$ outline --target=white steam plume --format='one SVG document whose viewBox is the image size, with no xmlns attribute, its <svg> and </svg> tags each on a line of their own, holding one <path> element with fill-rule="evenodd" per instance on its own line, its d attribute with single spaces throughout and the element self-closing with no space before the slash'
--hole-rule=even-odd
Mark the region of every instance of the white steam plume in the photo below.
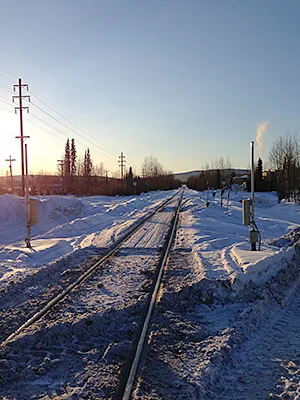
<svg viewBox="0 0 300 400">
<path fill-rule="evenodd" d="M 256 132 L 256 136 L 257 150 L 258 156 L 261 156 L 262 154 L 263 149 L 264 145 L 263 136 L 270 124 L 266 121 L 259 124 Z"/>
</svg>

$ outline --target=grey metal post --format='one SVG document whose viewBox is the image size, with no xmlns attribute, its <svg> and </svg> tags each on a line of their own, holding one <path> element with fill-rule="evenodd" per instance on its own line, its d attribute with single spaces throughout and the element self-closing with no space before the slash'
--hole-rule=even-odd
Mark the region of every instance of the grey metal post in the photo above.
<svg viewBox="0 0 300 400">
<path fill-rule="evenodd" d="M 26 203 L 26 227 L 27 233 L 25 241 L 26 245 L 30 248 L 31 247 L 30 240 L 31 223 L 30 222 L 30 204 L 29 200 L 28 173 L 28 161 L 27 148 L 27 144 L 25 144 L 25 174 L 26 178 L 25 183 Z"/>
<path fill-rule="evenodd" d="M 251 220 L 252 222 L 251 227 L 252 225 L 252 231 L 255 231 L 255 197 L 254 193 L 255 189 L 255 185 L 254 178 L 255 180 L 254 165 L 254 141 L 251 141 L 250 145 L 251 153 L 251 204 L 252 216 Z M 251 250 L 254 251 L 256 250 L 256 242 L 251 242 Z"/>
</svg>

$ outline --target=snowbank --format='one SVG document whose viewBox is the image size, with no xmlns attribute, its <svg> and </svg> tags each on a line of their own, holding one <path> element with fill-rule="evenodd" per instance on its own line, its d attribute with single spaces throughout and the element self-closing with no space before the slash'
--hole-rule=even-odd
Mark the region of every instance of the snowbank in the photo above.
<svg viewBox="0 0 300 400">
<path fill-rule="evenodd" d="M 232 247 L 231 252 L 233 258 L 236 259 L 237 264 L 240 268 L 240 272 L 235 274 L 234 279 L 245 283 L 250 281 L 259 284 L 265 283 L 267 281 L 278 274 L 279 270 L 289 263 L 294 255 L 295 251 L 294 247 L 277 248 L 275 247 L 261 245 L 261 251 L 249 251 L 249 242 L 243 242 L 237 244 Z"/>
</svg>

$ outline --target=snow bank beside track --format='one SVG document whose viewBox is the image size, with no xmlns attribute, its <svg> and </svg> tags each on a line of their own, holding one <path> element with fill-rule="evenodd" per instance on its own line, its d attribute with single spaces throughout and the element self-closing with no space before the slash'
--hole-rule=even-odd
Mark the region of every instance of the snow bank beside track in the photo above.
<svg viewBox="0 0 300 400">
<path fill-rule="evenodd" d="M 269 246 L 262 246 L 260 251 L 249 251 L 249 243 L 244 242 L 234 245 L 231 251 L 232 256 L 237 262 L 237 264 L 240 268 L 240 272 L 233 275 L 232 279 L 235 283 L 239 282 L 245 285 L 249 282 L 260 285 L 266 282 L 277 275 L 279 271 L 290 263 L 295 253 L 295 247 L 291 247 L 277 248 Z"/>
</svg>

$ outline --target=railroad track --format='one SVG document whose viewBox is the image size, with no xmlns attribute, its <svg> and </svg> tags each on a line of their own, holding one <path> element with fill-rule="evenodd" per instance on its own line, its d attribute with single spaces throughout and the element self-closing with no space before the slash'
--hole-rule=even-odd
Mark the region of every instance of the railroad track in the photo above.
<svg viewBox="0 0 300 400">
<path fill-rule="evenodd" d="M 2 349 L 15 337 L 25 329 L 40 319 L 56 304 L 66 297 L 66 295 L 79 285 L 108 259 L 115 254 L 122 245 L 127 240 L 135 233 L 150 219 L 158 212 L 160 212 L 176 195 L 176 194 L 165 200 L 159 207 L 133 226 L 111 247 L 105 251 L 101 250 L 102 254 L 98 260 L 93 262 L 91 266 L 87 269 L 84 267 L 79 269 L 78 274 L 79 275 L 77 279 L 70 283 L 63 289 L 60 288 L 64 285 L 59 287 L 59 293 L 52 297 L 51 301 L 44 302 L 43 306 L 36 312 L 32 312 L 32 316 L 24 321 L 18 328 L 14 329 L 12 333 L 4 338 L 0 338 L 0 349 Z M 14 325 L 12 321 L 9 323 Z M 74 274 L 77 275 L 77 270 Z"/>
<path fill-rule="evenodd" d="M 164 249 L 161 256 L 157 270 L 155 279 L 153 281 L 151 293 L 145 312 L 140 325 L 138 331 L 131 354 L 122 375 L 120 385 L 114 397 L 115 400 L 129 400 L 131 395 L 136 376 L 137 371 L 142 352 L 144 347 L 147 336 L 150 321 L 157 298 L 164 270 L 169 253 L 176 231 L 179 213 L 182 204 L 182 200 L 183 192 L 175 212 L 171 227 L 168 233 L 168 237 L 165 243 Z"/>
<path fill-rule="evenodd" d="M 96 388 L 100 398 L 129 398 L 135 374 L 147 333 L 149 323 L 156 298 L 163 270 L 174 235 L 183 194 L 182 192 L 164 202 L 161 206 L 138 225 L 133 227 L 112 249 L 47 304 L 2 341 L 0 357 L 0 395 L 16 395 L 21 387 L 28 386 L 28 392 L 36 394 L 36 387 L 43 387 L 38 377 L 49 373 L 54 381 L 58 379 L 50 367 L 54 361 L 59 365 L 58 356 L 67 351 L 75 351 L 80 356 L 85 354 L 90 345 L 75 337 L 83 326 L 93 332 L 90 347 L 99 349 L 103 363 L 109 366 L 99 379 L 97 372 L 93 373 L 93 379 L 103 386 L 99 381 L 107 380 L 107 387 Z M 116 286 L 110 282 L 117 273 L 124 274 L 117 282 L 127 284 L 130 289 L 114 294 L 109 307 L 99 306 L 95 313 L 95 304 L 91 305 L 90 299 L 97 297 L 97 290 L 101 292 L 99 298 L 107 296 L 108 286 L 112 292 Z M 23 349 L 25 362 L 7 377 L 1 376 L 1 361 L 14 365 Z M 122 333 L 126 339 L 126 348 L 121 361 L 111 361 L 117 344 L 122 343 Z M 101 338 L 96 329 L 102 330 L 108 320 L 109 329 L 119 321 L 127 327 L 121 332 L 115 327 L 113 333 L 109 332 Z M 140 254 L 133 254 L 134 265 L 128 276 L 122 270 L 129 250 Z M 70 345 L 61 343 L 72 333 L 72 324 L 75 326 Z M 98 271 L 100 266 L 105 266 L 101 271 L 108 270 L 104 277 L 93 272 Z M 14 384 L 11 392 L 7 392 L 11 381 L 17 382 L 20 378 L 20 385 Z M 88 395 L 90 388 L 83 387 L 79 388 Z M 139 315 L 146 305 L 147 311 L 143 311 L 142 323 Z M 109 378 L 112 370 L 117 370 L 114 378 Z M 141 282 L 140 289 L 136 291 L 137 279 Z M 67 387 L 65 382 L 64 390 L 68 393 L 73 389 Z M 135 272 L 139 270 L 139 278 L 133 278 Z M 22 380 L 20 376 L 24 378 L 25 369 L 28 377 Z M 66 330 L 66 317 L 70 323 Z M 121 317 L 118 317 L 118 310 L 122 310 Z M 61 325 L 61 336 L 57 327 Z M 30 398 L 20 394 L 20 398 Z M 157 270 L 153 265 L 158 262 Z M 49 350 L 45 350 L 50 341 Z M 84 280 L 86 285 L 80 285 Z M 126 353 L 130 353 L 129 360 Z M 151 267 L 146 267 L 147 262 Z M 142 259 L 144 263 L 141 269 Z"/>
</svg>

